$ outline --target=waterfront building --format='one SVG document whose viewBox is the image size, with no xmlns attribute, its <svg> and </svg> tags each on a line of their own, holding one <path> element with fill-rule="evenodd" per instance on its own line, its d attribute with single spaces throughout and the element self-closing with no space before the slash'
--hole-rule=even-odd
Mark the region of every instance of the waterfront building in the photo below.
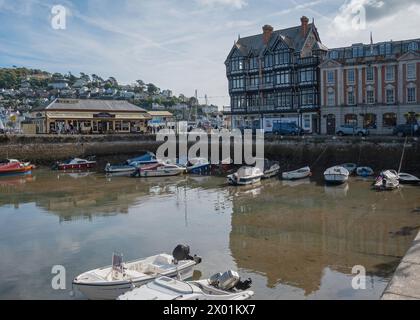
<svg viewBox="0 0 420 320">
<path fill-rule="evenodd" d="M 41 110 L 36 111 L 37 115 L 43 117 L 44 124 L 43 131 L 39 130 L 38 132 L 49 133 L 83 133 L 87 134 L 92 133 L 121 133 L 146 132 L 147 121 L 152 118 L 145 110 L 126 101 L 114 100 L 99 100 L 65 99 L 59 98 Z"/>
<path fill-rule="evenodd" d="M 230 109 L 224 109 L 224 113 L 232 116 L 232 128 L 250 128 L 263 129 L 268 132 L 272 130 L 273 123 L 280 122 L 294 122 L 304 128 L 308 132 L 318 132 L 320 123 L 319 63 L 328 50 L 322 43 L 315 24 L 306 17 L 302 17 L 300 25 L 286 29 L 274 31 L 273 26 L 265 25 L 262 34 L 238 38 L 225 61 L 231 102 Z"/>
<path fill-rule="evenodd" d="M 334 134 L 338 126 L 346 124 L 353 125 L 369 129 L 372 134 L 391 134 L 395 126 L 399 124 L 415 123 L 420 116 L 420 39 L 395 41 L 366 44 L 354 44 L 348 47 L 330 49 L 325 59 L 320 65 L 321 75 L 321 133 L 326 134 Z"/>
<path fill-rule="evenodd" d="M 174 125 L 174 118 L 173 114 L 167 111 L 148 111 L 148 113 L 151 118 L 148 122 L 148 127 L 150 131 L 156 130 L 157 129 L 173 127 Z"/>
</svg>

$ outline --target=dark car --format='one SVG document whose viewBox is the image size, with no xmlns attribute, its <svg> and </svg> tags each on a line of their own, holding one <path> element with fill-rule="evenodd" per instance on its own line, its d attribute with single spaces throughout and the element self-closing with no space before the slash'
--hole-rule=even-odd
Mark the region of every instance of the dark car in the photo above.
<svg viewBox="0 0 420 320">
<path fill-rule="evenodd" d="M 303 129 L 296 125 L 297 124 L 293 122 L 291 123 L 274 123 L 273 126 L 272 133 L 278 135 L 293 135 L 298 136 L 296 135 L 301 135 L 305 132 L 304 131 Z"/>
<path fill-rule="evenodd" d="M 419 126 L 415 124 L 403 124 L 395 127 L 393 131 L 393 134 L 398 136 L 401 137 L 409 136 L 420 135 L 420 133 Z"/>
</svg>

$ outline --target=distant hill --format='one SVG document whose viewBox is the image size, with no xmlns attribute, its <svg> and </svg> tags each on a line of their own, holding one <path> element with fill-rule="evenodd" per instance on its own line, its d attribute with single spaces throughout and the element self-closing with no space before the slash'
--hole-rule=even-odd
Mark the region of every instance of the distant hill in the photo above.
<svg viewBox="0 0 420 320">
<path fill-rule="evenodd" d="M 19 87 L 22 81 L 28 79 L 32 85 L 37 86 L 43 86 L 48 80 L 51 76 L 51 74 L 47 72 L 40 70 L 36 69 L 18 68 L 0 68 L 0 88 L 11 88 L 15 89 Z"/>
</svg>

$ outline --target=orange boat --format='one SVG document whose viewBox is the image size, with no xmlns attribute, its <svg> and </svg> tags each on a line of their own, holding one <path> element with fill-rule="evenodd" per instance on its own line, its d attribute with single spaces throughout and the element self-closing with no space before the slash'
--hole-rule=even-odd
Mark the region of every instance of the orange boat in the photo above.
<svg viewBox="0 0 420 320">
<path fill-rule="evenodd" d="M 31 171 L 35 167 L 29 163 L 23 163 L 19 161 L 15 160 L 9 160 L 9 162 L 7 163 L 0 164 L 0 175 L 14 174 L 19 173 L 26 173 Z"/>
</svg>

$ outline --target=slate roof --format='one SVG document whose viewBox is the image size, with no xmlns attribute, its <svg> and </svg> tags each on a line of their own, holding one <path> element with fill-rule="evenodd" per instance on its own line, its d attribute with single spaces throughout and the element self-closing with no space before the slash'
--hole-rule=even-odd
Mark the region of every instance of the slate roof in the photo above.
<svg viewBox="0 0 420 320">
<path fill-rule="evenodd" d="M 295 50 L 295 52 L 300 52 L 304 46 L 308 33 L 303 37 L 301 31 L 301 25 L 285 29 L 273 31 L 272 35 L 268 44 L 269 45 L 265 45 L 263 41 L 263 33 L 251 36 L 240 38 L 236 42 L 234 47 L 238 48 L 242 55 L 247 56 L 251 54 L 255 56 L 261 55 L 267 47 L 272 47 L 277 41 L 280 37 L 288 46 L 288 47 Z M 313 23 L 308 23 L 308 31 L 312 29 L 317 38 L 317 43 L 315 46 L 323 50 L 329 50 L 320 42 L 319 35 L 315 26 Z"/>
<path fill-rule="evenodd" d="M 63 110 L 86 111 L 116 112 L 146 112 L 146 110 L 123 100 L 107 100 L 85 99 L 68 99 L 58 98 L 44 109 L 48 111 L 57 110 Z"/>
</svg>

